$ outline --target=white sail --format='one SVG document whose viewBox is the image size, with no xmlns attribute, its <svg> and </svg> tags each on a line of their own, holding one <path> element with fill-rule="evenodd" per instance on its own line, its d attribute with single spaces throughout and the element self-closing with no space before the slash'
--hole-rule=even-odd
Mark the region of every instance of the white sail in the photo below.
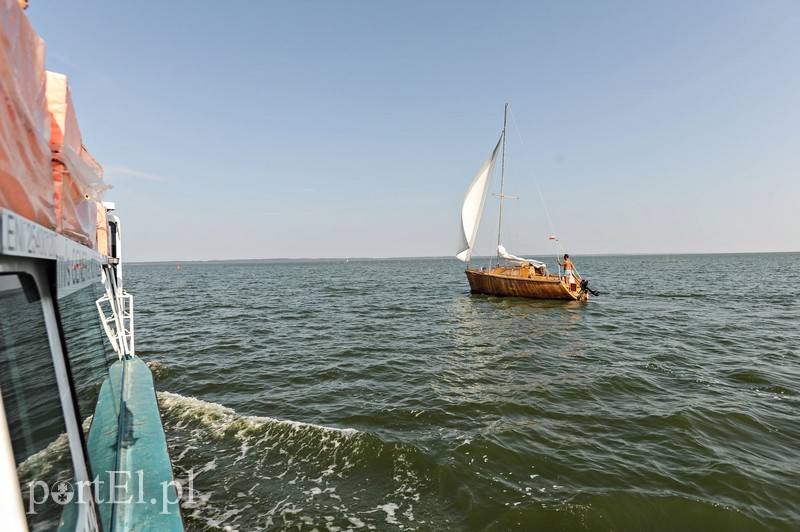
<svg viewBox="0 0 800 532">
<path fill-rule="evenodd" d="M 462 208 L 461 223 L 461 240 L 456 257 L 465 262 L 469 262 L 472 252 L 490 182 L 495 161 L 502 139 L 502 135 L 491 155 L 484 164 L 469 186 Z"/>
</svg>

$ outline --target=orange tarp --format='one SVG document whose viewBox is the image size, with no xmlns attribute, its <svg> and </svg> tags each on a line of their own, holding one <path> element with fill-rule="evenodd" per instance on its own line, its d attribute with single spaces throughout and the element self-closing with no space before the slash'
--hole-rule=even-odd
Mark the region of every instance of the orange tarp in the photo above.
<svg viewBox="0 0 800 532">
<path fill-rule="evenodd" d="M 0 0 L 0 207 L 7 208 L 48 228 L 56 228 L 56 218 L 54 210 L 54 188 L 51 170 L 51 154 L 49 145 L 50 121 L 46 101 L 46 82 L 44 66 L 45 43 L 34 31 L 25 15 L 15 0 Z"/>
<path fill-rule="evenodd" d="M 47 71 L 47 101 L 51 119 L 50 143 L 53 154 L 52 164 L 54 187 L 55 211 L 58 231 L 72 239 L 96 248 L 97 202 L 102 200 L 102 196 L 107 187 L 102 180 L 102 168 L 91 156 L 82 144 L 80 131 L 66 76 Z"/>
<path fill-rule="evenodd" d="M 16 0 L 0 0 L 0 207 L 8 209 L 90 247 L 97 248 L 98 209 L 107 186 L 102 181 L 102 168 L 92 157 L 83 145 L 80 131 L 66 76 L 44 71 L 44 41 L 36 34 Z"/>
</svg>

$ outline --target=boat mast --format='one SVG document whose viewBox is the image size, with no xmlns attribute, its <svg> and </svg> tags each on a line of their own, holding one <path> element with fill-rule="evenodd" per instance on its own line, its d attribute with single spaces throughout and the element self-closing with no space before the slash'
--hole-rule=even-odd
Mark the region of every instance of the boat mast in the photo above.
<svg viewBox="0 0 800 532">
<path fill-rule="evenodd" d="M 501 165 L 501 185 L 499 197 L 500 197 L 499 217 L 498 228 L 498 246 L 501 245 L 502 211 L 503 213 L 504 184 L 505 151 L 506 149 L 506 138 L 507 116 L 508 103 L 506 103 L 504 107 L 504 112 L 503 143 Z"/>
</svg>

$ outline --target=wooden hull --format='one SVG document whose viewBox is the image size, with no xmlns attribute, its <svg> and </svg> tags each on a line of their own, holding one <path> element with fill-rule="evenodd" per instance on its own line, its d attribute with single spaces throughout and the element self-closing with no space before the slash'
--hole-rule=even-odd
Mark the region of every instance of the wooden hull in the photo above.
<svg viewBox="0 0 800 532">
<path fill-rule="evenodd" d="M 589 294 L 580 290 L 580 281 L 577 282 L 576 290 L 572 290 L 557 276 L 542 276 L 534 275 L 531 269 L 518 266 L 500 266 L 488 269 L 467 269 L 466 273 L 472 293 L 490 295 L 502 297 L 520 297 L 538 299 L 573 300 L 587 300 Z"/>
</svg>

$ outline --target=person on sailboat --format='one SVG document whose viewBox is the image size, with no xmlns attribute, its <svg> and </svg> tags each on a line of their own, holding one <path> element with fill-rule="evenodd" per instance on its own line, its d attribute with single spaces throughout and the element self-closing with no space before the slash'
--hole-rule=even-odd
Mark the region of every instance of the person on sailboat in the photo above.
<svg viewBox="0 0 800 532">
<path fill-rule="evenodd" d="M 574 275 L 574 265 L 570 258 L 568 254 L 564 254 L 564 262 L 557 260 L 557 261 L 560 266 L 564 266 L 564 282 L 570 285 L 570 290 L 576 290 L 576 283 Z"/>
</svg>

